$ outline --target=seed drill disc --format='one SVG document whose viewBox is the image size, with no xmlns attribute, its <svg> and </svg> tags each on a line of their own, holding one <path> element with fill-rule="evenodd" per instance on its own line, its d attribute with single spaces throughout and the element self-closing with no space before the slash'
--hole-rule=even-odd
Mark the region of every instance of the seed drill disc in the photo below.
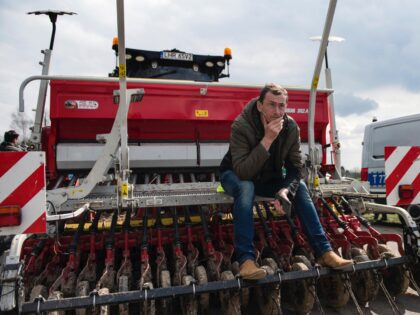
<svg viewBox="0 0 420 315">
<path fill-rule="evenodd" d="M 300 263 L 298 262 L 305 264 L 308 268 L 309 269 L 311 268 L 311 264 L 309 260 L 306 256 L 302 255 L 296 255 L 292 257 L 292 263 Z"/>
<path fill-rule="evenodd" d="M 160 314 L 167 315 L 172 314 L 172 303 L 171 299 L 167 298 L 168 299 L 161 299 L 160 302 Z M 167 270 L 162 270 L 160 274 L 160 284 L 159 284 L 161 288 L 167 288 L 171 287 L 171 279 L 170 272 Z"/>
<path fill-rule="evenodd" d="M 278 269 L 278 265 L 277 264 L 273 258 L 264 258 L 262 262 L 262 265 L 269 266 L 273 271 L 274 272 Z"/>
<path fill-rule="evenodd" d="M 111 315 L 111 310 L 110 305 L 103 305 L 96 309 L 97 313 L 99 308 L 99 314 L 102 315 Z M 107 287 L 103 287 L 98 290 L 98 295 L 107 295 L 111 292 L 110 291 Z"/>
<path fill-rule="evenodd" d="M 274 284 L 275 285 L 268 285 L 257 287 L 255 291 L 256 293 L 257 303 L 261 314 L 274 315 L 279 314 L 280 304 L 280 294 L 278 285 Z M 275 261 L 271 258 L 264 258 L 261 268 L 265 269 L 268 275 L 273 275 L 275 270 L 277 270 L 277 265 Z"/>
<path fill-rule="evenodd" d="M 374 300 L 378 292 L 379 286 L 378 277 L 376 273 L 378 271 L 370 270 L 366 270 L 368 271 L 363 271 L 355 273 L 356 274 L 351 275 L 351 286 L 359 304 L 362 305 L 366 305 L 367 302 Z M 356 263 L 365 262 L 370 260 L 367 255 L 359 255 L 352 258 Z"/>
<path fill-rule="evenodd" d="M 52 292 L 51 292 L 48 298 L 48 300 L 59 300 L 64 298 L 64 296 L 62 292 L 60 291 L 54 291 Z M 52 311 L 47 314 L 54 315 L 65 315 L 65 311 Z"/>
<path fill-rule="evenodd" d="M 128 276 L 120 276 L 118 280 L 118 288 L 119 292 L 125 292 L 129 291 L 129 281 Z M 128 315 L 129 313 L 129 304 L 127 303 L 123 303 L 118 305 L 119 309 L 119 315 Z"/>
<path fill-rule="evenodd" d="M 409 276 L 408 271 L 402 265 L 398 265 L 384 270 L 382 271 L 383 279 L 385 286 L 388 290 L 391 296 L 395 297 L 405 293 L 407 291 L 409 284 Z M 387 259 L 397 257 L 393 253 L 389 252 L 381 252 L 381 259 Z"/>
<path fill-rule="evenodd" d="M 225 315 L 236 315 L 241 313 L 241 306 L 240 302 L 239 293 L 236 291 L 229 291 L 223 290 L 219 292 L 219 294 L 220 304 L 222 309 L 222 313 Z M 235 279 L 232 272 L 228 270 L 227 271 L 223 271 L 221 274 L 220 280 L 224 281 L 225 280 L 231 280 Z"/>
<path fill-rule="evenodd" d="M 250 290 L 249 288 L 245 288 L 241 290 L 240 295 L 242 308 L 248 306 L 250 298 Z M 239 263 L 236 261 L 234 261 L 231 265 L 231 271 L 233 274 L 234 275 L 238 275 L 239 273 L 239 268 L 240 270 Z"/>
<path fill-rule="evenodd" d="M 315 288 L 309 281 L 305 280 L 296 280 L 292 281 L 286 282 L 282 284 L 281 291 L 282 300 L 286 308 L 291 310 L 295 313 L 300 314 L 307 314 L 312 310 L 314 303 Z M 308 266 L 302 262 L 294 262 L 292 265 L 291 271 L 305 271 L 309 270 Z"/>
<path fill-rule="evenodd" d="M 32 301 L 33 301 L 40 296 L 41 296 L 45 299 L 47 299 L 48 295 L 48 291 L 46 287 L 47 286 L 41 285 L 35 285 L 31 291 L 29 300 Z"/>
<path fill-rule="evenodd" d="M 185 296 L 181 297 L 181 302 L 182 306 L 183 314 L 188 315 L 194 315 L 198 313 L 198 304 L 196 298 L 192 296 L 188 295 L 189 296 Z M 187 275 L 182 277 L 182 285 L 189 286 L 190 286 L 194 279 L 191 275 Z"/>
<path fill-rule="evenodd" d="M 321 300 L 327 305 L 334 308 L 338 308 L 342 307 L 346 305 L 350 297 L 349 293 L 346 288 L 344 283 L 345 279 L 343 279 L 341 275 L 336 275 L 320 278 L 318 282 L 318 290 Z"/>
<path fill-rule="evenodd" d="M 207 284 L 208 282 L 207 274 L 205 269 L 202 265 L 195 267 L 195 279 L 197 280 L 197 284 L 200 285 Z M 209 305 L 209 301 L 210 297 L 209 293 L 204 293 L 199 296 L 200 313 L 204 313 L 207 312 Z"/>
<path fill-rule="evenodd" d="M 77 283 L 76 288 L 76 296 L 82 297 L 87 296 L 89 295 L 90 289 L 89 282 L 87 281 L 81 281 Z M 76 315 L 84 315 L 91 314 L 91 311 L 88 309 L 83 308 L 80 308 L 76 309 Z"/>
</svg>

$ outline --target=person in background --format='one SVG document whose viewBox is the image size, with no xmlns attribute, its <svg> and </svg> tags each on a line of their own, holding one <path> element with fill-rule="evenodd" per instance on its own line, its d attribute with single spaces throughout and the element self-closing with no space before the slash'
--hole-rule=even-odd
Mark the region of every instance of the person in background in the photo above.
<svg viewBox="0 0 420 315">
<path fill-rule="evenodd" d="M 17 132 L 13 130 L 9 130 L 4 133 L 4 140 L 0 145 L 0 151 L 10 151 L 21 152 L 26 151 L 23 147 L 18 144 L 18 139 L 19 135 Z"/>
<path fill-rule="evenodd" d="M 255 280 L 266 277 L 266 271 L 255 264 L 256 257 L 253 242 L 254 237 L 253 208 L 255 195 L 266 197 L 275 198 L 274 205 L 279 214 L 285 213 L 281 201 L 289 204 L 293 201 L 296 213 L 313 250 L 319 264 L 326 267 L 341 269 L 351 265 L 354 261 L 344 259 L 333 251 L 320 222 L 314 205 L 302 177 L 302 164 L 300 146 L 300 131 L 296 122 L 286 114 L 286 110 L 288 102 L 288 92 L 280 86 L 275 84 L 267 84 L 261 91 L 259 97 L 251 100 L 232 124 L 229 150 L 221 162 L 220 171 L 220 181 L 225 192 L 234 197 L 233 213 L 234 219 L 234 241 L 236 257 L 240 265 L 240 274 L 244 279 Z"/>
</svg>

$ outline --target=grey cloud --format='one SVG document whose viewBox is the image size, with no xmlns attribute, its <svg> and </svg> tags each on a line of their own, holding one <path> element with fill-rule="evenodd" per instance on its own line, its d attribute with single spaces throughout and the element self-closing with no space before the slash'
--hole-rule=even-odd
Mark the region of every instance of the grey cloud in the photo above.
<svg viewBox="0 0 420 315">
<path fill-rule="evenodd" d="M 365 113 L 378 108 L 380 104 L 370 99 L 361 98 L 351 94 L 339 93 L 334 93 L 334 101 L 335 111 L 337 115 L 346 117 L 352 114 L 360 114 Z"/>
<path fill-rule="evenodd" d="M 369 89 L 384 85 L 400 85 L 412 91 L 420 91 L 420 71 L 420 59 L 418 55 L 420 48 L 420 36 L 417 25 L 420 18 L 419 2 L 406 0 L 400 1 L 383 0 L 385 1 L 370 1 L 354 0 L 342 2 L 337 5 L 337 11 L 334 21 L 333 28 L 335 33 L 346 38 L 346 42 L 332 46 L 329 51 L 332 55 L 331 61 L 336 72 L 336 87 L 350 87 L 354 89 Z"/>
</svg>

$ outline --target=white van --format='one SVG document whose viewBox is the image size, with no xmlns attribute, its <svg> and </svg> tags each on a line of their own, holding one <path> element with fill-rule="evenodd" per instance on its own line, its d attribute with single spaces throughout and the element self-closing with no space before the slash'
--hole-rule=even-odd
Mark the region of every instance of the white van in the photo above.
<svg viewBox="0 0 420 315">
<path fill-rule="evenodd" d="M 367 125 L 364 134 L 362 157 L 361 180 L 370 182 L 370 192 L 373 193 L 385 194 L 385 173 L 384 150 L 384 146 L 420 146 L 420 114 L 406 116 L 382 121 L 377 121 Z"/>
</svg>

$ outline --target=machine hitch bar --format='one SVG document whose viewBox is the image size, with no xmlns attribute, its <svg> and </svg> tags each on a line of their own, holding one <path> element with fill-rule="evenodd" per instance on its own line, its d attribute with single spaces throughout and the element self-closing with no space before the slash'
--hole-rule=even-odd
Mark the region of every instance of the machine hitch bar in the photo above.
<svg viewBox="0 0 420 315">
<path fill-rule="evenodd" d="M 144 301 L 156 299 L 168 298 L 178 296 L 216 292 L 223 290 L 230 290 L 274 284 L 296 280 L 300 280 L 328 276 L 339 273 L 350 273 L 374 269 L 384 269 L 398 265 L 415 263 L 411 256 L 404 256 L 402 257 L 364 262 L 351 266 L 341 271 L 337 271 L 326 268 L 313 268 L 307 271 L 295 271 L 283 273 L 277 272 L 262 279 L 257 281 L 241 281 L 241 287 L 239 288 L 237 279 L 225 281 L 216 281 L 201 285 L 187 286 L 177 286 L 166 288 L 159 288 L 148 290 L 140 290 L 125 292 L 109 293 L 111 294 L 84 297 L 78 297 L 66 298 L 58 300 L 46 300 L 38 299 L 33 302 L 22 303 L 21 314 L 36 313 L 58 310 L 69 310 L 77 308 L 84 308 L 91 307 L 94 301 L 96 306 Z"/>
</svg>

